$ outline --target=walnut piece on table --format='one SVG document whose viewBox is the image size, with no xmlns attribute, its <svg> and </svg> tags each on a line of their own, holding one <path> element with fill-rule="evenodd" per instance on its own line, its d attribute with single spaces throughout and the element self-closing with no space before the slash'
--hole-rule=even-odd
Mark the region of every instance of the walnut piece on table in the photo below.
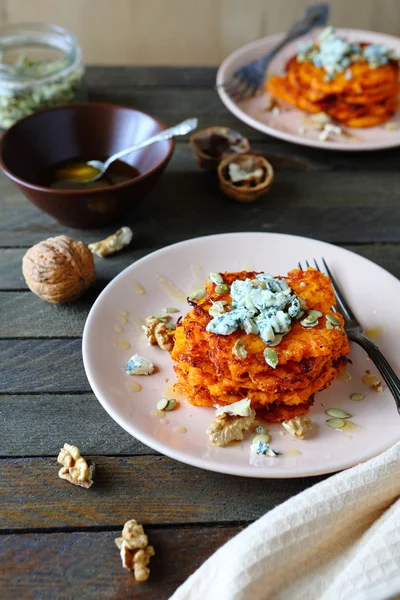
<svg viewBox="0 0 400 600">
<path fill-rule="evenodd" d="M 63 465 L 58 474 L 60 478 L 68 481 L 72 484 L 89 489 L 93 483 L 94 464 L 90 464 L 81 456 L 80 451 L 76 446 L 65 443 L 58 456 L 57 462 Z"/>
<path fill-rule="evenodd" d="M 136 580 L 140 582 L 147 580 L 150 574 L 150 570 L 148 566 L 151 557 L 155 555 L 154 548 L 148 544 L 148 538 L 144 531 L 142 526 L 133 519 L 125 523 L 122 533 L 122 537 L 115 539 L 116 545 L 120 551 L 121 558 L 123 567 L 133 572 Z"/>
<path fill-rule="evenodd" d="M 88 245 L 90 251 L 98 256 L 103 257 L 116 253 L 120 251 L 131 243 L 133 235 L 132 231 L 128 226 L 124 226 L 115 233 L 104 239 L 97 242 L 92 243 Z"/>
</svg>

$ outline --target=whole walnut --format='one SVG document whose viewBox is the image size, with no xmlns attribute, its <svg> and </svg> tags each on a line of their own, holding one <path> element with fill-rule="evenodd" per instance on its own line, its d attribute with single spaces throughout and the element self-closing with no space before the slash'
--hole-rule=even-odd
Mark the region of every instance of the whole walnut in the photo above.
<svg viewBox="0 0 400 600">
<path fill-rule="evenodd" d="M 30 248 L 23 257 L 22 266 L 23 274 L 27 284 L 32 292 L 48 302 L 55 304 L 74 301 L 84 294 L 90 286 L 94 284 L 96 276 L 93 256 L 87 245 L 70 237 L 62 235 L 42 241 Z"/>
</svg>

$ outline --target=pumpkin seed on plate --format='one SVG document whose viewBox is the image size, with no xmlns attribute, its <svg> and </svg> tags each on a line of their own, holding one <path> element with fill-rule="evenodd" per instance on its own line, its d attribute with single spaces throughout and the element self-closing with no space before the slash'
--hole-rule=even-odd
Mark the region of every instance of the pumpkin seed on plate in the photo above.
<svg viewBox="0 0 400 600">
<path fill-rule="evenodd" d="M 328 415 L 332 417 L 336 417 L 340 419 L 345 419 L 350 417 L 351 415 L 345 411 L 341 409 L 337 408 L 330 408 L 325 411 Z"/>
<path fill-rule="evenodd" d="M 176 404 L 176 400 L 174 399 L 169 399 L 167 403 L 167 404 L 164 409 L 165 411 L 169 411 L 173 409 L 174 408 Z"/>
<path fill-rule="evenodd" d="M 157 405 L 157 409 L 160 410 L 164 410 L 167 406 L 169 402 L 169 401 L 167 398 L 163 397 L 162 399 L 158 401 Z"/>
<path fill-rule="evenodd" d="M 353 401 L 362 401 L 365 397 L 365 395 L 361 393 L 353 393 L 350 395 L 350 399 Z"/>
<path fill-rule="evenodd" d="M 180 312 L 180 310 L 172 307 L 167 307 L 163 309 L 167 314 Z"/>
<path fill-rule="evenodd" d="M 226 284 L 223 283 L 216 286 L 215 291 L 217 294 L 222 295 L 226 293 L 230 290 L 230 287 Z"/>
<path fill-rule="evenodd" d="M 214 272 L 210 272 L 208 275 L 207 279 L 213 283 L 217 285 L 219 284 L 223 284 L 224 282 L 223 278 L 220 273 Z"/>
<path fill-rule="evenodd" d="M 268 443 L 270 437 L 268 434 L 264 433 L 255 436 L 252 441 L 252 443 L 256 444 L 257 442 L 261 442 Z"/>
<path fill-rule="evenodd" d="M 273 350 L 267 347 L 264 351 L 264 356 L 266 363 L 270 366 L 275 369 L 279 361 L 277 353 Z"/>
<path fill-rule="evenodd" d="M 346 424 L 344 420 L 339 418 L 331 418 L 326 421 L 326 423 L 327 425 L 332 428 L 339 429 L 343 428 L 345 425 Z"/>
<path fill-rule="evenodd" d="M 326 317 L 327 322 L 329 322 L 333 324 L 333 325 L 340 326 L 342 325 L 339 319 L 338 319 L 334 316 L 330 314 L 327 314 Z"/>
</svg>

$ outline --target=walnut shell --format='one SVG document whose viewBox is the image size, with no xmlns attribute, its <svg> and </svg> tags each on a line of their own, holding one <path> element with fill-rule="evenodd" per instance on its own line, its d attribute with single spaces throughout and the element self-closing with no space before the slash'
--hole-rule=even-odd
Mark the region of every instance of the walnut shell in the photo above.
<svg viewBox="0 0 400 600">
<path fill-rule="evenodd" d="M 23 257 L 22 266 L 23 274 L 27 284 L 32 292 L 48 302 L 56 304 L 75 301 L 85 293 L 89 287 L 94 284 L 96 276 L 93 256 L 86 244 L 67 236 L 62 235 L 42 241 L 30 248 Z"/>
<path fill-rule="evenodd" d="M 252 202 L 267 191 L 272 183 L 274 176 L 274 172 L 271 164 L 263 157 L 259 155 L 242 153 L 244 154 L 232 155 L 227 157 L 219 164 L 217 173 L 218 175 L 220 188 L 225 195 L 238 201 L 243 202 Z M 252 176 L 252 171 L 257 172 L 261 173 L 247 180 L 233 182 L 229 173 L 230 164 L 235 164 Z"/>
<path fill-rule="evenodd" d="M 192 148 L 196 162 L 202 167 L 207 169 L 216 170 L 222 159 L 232 154 L 236 154 L 249 151 L 250 146 L 249 141 L 238 132 L 226 127 L 218 126 L 214 126 L 196 132 L 190 138 L 189 143 Z"/>
</svg>

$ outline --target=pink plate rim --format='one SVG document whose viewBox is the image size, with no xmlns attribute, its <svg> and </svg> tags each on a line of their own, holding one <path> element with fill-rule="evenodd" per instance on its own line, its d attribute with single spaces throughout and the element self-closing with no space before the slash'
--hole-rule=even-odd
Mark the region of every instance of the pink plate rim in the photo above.
<svg viewBox="0 0 400 600">
<path fill-rule="evenodd" d="M 386 141 L 345 143 L 333 141 L 325 142 L 289 133 L 270 126 L 246 113 L 224 90 L 221 86 L 240 65 L 261 56 L 271 47 L 277 43 L 283 38 L 284 34 L 280 33 L 264 37 L 243 46 L 232 53 L 222 62 L 217 72 L 216 83 L 217 91 L 223 103 L 230 112 L 240 120 L 254 129 L 273 137 L 300 145 L 314 147 L 326 150 L 347 151 L 353 152 L 366 151 L 394 148 L 400 146 L 400 128 L 397 136 L 395 131 L 392 139 Z M 337 32 L 343 36 L 356 34 L 359 39 L 367 41 L 369 36 L 379 36 L 382 43 L 400 49 L 400 38 L 395 36 L 372 31 L 344 28 L 337 28 Z M 309 39 L 310 33 L 302 38 L 298 38 L 297 43 L 301 43 L 301 39 Z"/>
</svg>

